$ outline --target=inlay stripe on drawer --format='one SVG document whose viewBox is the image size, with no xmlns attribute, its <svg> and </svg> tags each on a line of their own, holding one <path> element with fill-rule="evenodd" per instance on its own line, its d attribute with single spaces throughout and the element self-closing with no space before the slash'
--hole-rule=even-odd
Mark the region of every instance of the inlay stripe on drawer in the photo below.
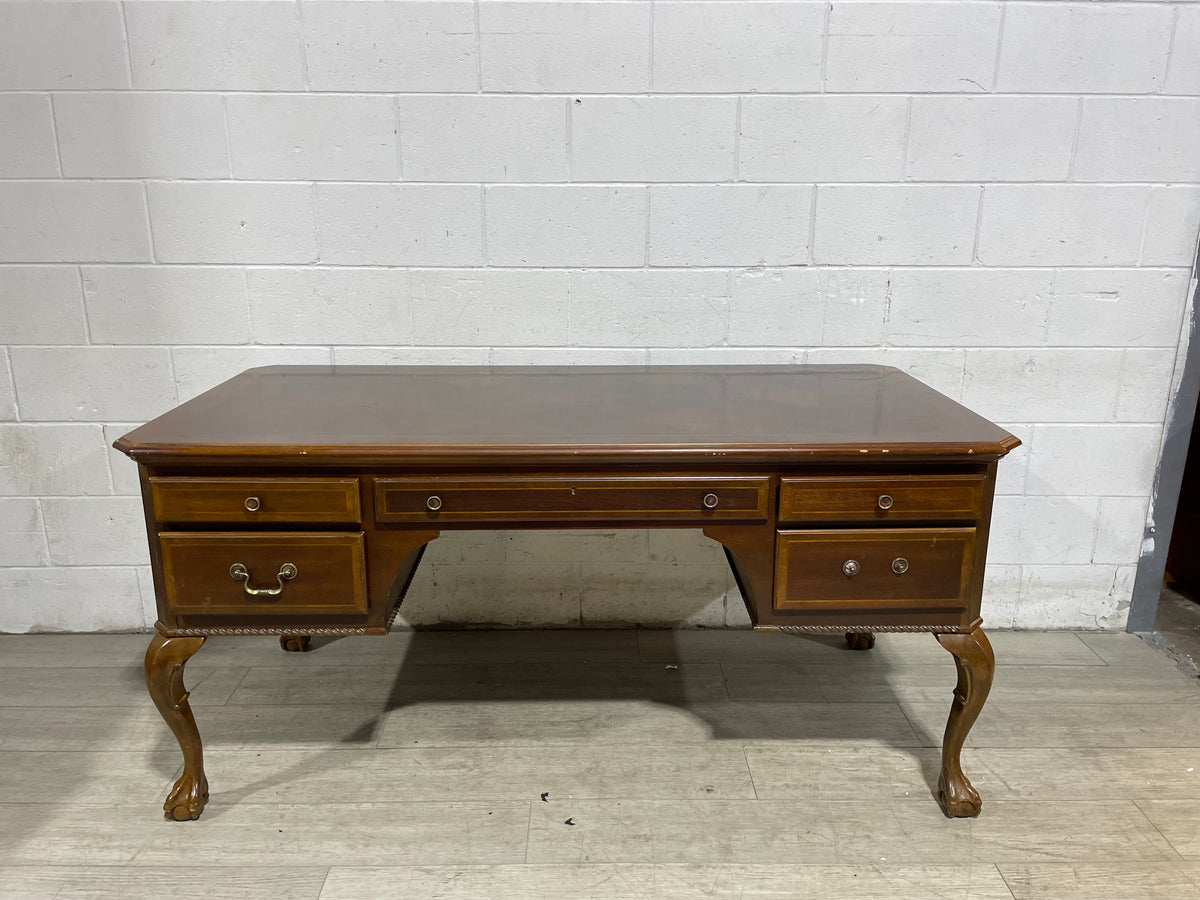
<svg viewBox="0 0 1200 900">
<path fill-rule="evenodd" d="M 972 521 L 981 516 L 985 476 L 981 474 L 950 474 L 942 475 L 842 476 L 785 477 L 781 480 L 779 522 L 886 521 L 940 520 L 951 521 Z"/>
<path fill-rule="evenodd" d="M 358 523 L 361 519 L 357 478 L 238 478 L 162 477 L 150 479 L 156 519 L 160 522 L 255 523 Z"/>
<path fill-rule="evenodd" d="M 296 615 L 365 613 L 366 589 L 362 533 L 260 532 L 171 532 L 160 534 L 164 580 L 169 610 L 177 615 Z"/>
<path fill-rule="evenodd" d="M 822 609 L 839 610 L 965 608 L 970 587 L 976 532 L 974 528 L 903 528 L 891 529 L 779 530 L 775 577 L 775 609 Z"/>
<path fill-rule="evenodd" d="M 762 521 L 768 517 L 769 478 L 757 476 L 705 477 L 701 476 L 573 477 L 525 478 L 505 476 L 450 476 L 443 478 L 378 478 L 375 483 L 376 520 L 382 522 L 423 522 L 552 521 L 556 522 L 613 521 Z"/>
</svg>

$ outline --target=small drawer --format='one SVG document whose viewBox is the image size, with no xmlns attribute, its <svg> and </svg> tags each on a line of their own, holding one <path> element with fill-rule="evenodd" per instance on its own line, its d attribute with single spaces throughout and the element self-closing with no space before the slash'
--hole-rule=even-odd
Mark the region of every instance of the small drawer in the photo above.
<svg viewBox="0 0 1200 900">
<path fill-rule="evenodd" d="M 479 476 L 436 478 L 380 478 L 375 481 L 376 520 L 384 523 L 449 523 L 526 521 L 569 522 L 641 521 L 652 522 L 762 521 L 766 519 L 770 480 L 765 477 L 582 477 L 524 478 Z"/>
<path fill-rule="evenodd" d="M 842 610 L 966 608 L 970 588 L 976 531 L 972 528 L 886 529 L 779 531 L 775 579 L 775 608 L 787 610 L 827 609 Z"/>
<path fill-rule="evenodd" d="M 269 615 L 350 614 L 366 612 L 366 590 L 362 533 L 306 533 L 284 532 L 262 533 L 201 533 L 177 532 L 160 534 L 165 585 L 169 610 L 178 615 Z"/>
<path fill-rule="evenodd" d="M 359 523 L 361 519 L 357 478 L 209 478 L 165 477 L 150 479 L 155 515 L 159 522 L 192 523 Z"/>
<path fill-rule="evenodd" d="M 779 522 L 940 521 L 974 521 L 982 514 L 984 479 L 983 474 L 946 475 L 849 476 L 834 478 L 826 476 L 802 477 L 785 477 L 780 481 Z"/>
</svg>

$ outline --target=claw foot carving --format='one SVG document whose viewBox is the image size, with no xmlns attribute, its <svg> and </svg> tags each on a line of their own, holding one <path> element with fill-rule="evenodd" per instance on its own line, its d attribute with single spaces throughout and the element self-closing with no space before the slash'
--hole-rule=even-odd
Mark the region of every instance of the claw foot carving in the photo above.
<svg viewBox="0 0 1200 900">
<path fill-rule="evenodd" d="M 197 780 L 191 773 L 185 772 L 175 784 L 164 805 L 165 819 L 179 821 L 195 820 L 200 816 L 208 800 L 209 794 L 207 779 L 202 773 Z"/>
<path fill-rule="evenodd" d="M 875 644 L 875 635 L 871 632 L 845 632 L 845 639 L 850 650 L 863 651 L 872 649 Z"/>
<path fill-rule="evenodd" d="M 311 635 L 294 635 L 286 634 L 280 636 L 280 645 L 283 650 L 289 652 L 302 652 L 310 650 Z"/>
<path fill-rule="evenodd" d="M 982 802 L 978 793 L 964 775 L 959 771 L 956 778 L 949 778 L 943 773 L 939 778 L 937 796 L 938 802 L 946 816 L 953 818 L 978 816 L 981 810 Z"/>
</svg>

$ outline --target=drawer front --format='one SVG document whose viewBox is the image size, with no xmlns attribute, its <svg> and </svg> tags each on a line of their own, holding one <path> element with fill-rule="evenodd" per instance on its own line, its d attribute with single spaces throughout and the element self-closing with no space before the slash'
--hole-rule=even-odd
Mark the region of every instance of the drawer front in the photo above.
<svg viewBox="0 0 1200 900">
<path fill-rule="evenodd" d="M 381 522 L 442 522 L 451 523 L 523 521 L 565 522 L 635 520 L 640 521 L 763 521 L 768 515 L 769 478 L 763 477 L 633 477 L 521 478 L 481 476 L 443 478 L 379 478 L 375 484 L 376 519 Z"/>
<path fill-rule="evenodd" d="M 775 608 L 780 609 L 920 609 L 965 608 L 971 579 L 976 531 L 972 528 L 902 529 L 779 531 L 775 579 Z"/>
<path fill-rule="evenodd" d="M 156 519 L 161 522 L 198 523 L 359 523 L 361 519 L 357 478 L 200 478 L 168 477 L 150 479 Z"/>
<path fill-rule="evenodd" d="M 973 521 L 981 516 L 985 476 L 980 474 L 929 476 L 922 475 L 822 477 L 786 477 L 781 480 L 779 522 L 866 522 L 930 520 Z"/>
<path fill-rule="evenodd" d="M 350 614 L 366 612 L 366 590 L 362 533 L 198 533 L 177 532 L 160 534 L 166 595 L 171 612 L 181 615 L 266 615 Z"/>
</svg>

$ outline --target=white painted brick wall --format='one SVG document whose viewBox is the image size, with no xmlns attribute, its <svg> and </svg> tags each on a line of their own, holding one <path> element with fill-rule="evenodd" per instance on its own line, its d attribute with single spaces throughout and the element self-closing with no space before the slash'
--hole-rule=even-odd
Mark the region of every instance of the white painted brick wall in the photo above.
<svg viewBox="0 0 1200 900">
<path fill-rule="evenodd" d="M 277 364 L 518 364 L 875 363 L 898 366 L 1013 431 L 1026 443 L 1001 464 L 983 616 L 992 626 L 1121 628 L 1127 612 L 1200 232 L 1200 5 L 1188 2 L 765 0 L 288 0 L 121 2 L 0 2 L 0 631 L 144 628 L 154 617 L 134 464 L 108 446 L 129 428 L 251 366 Z M 578 625 L 630 622 L 745 628 L 746 615 L 718 548 L 694 531 L 449 533 L 433 544 L 405 611 L 406 621 Z"/>
<path fill-rule="evenodd" d="M 54 115 L 64 176 L 75 178 L 227 178 L 230 171 L 222 96 L 216 94 L 87 92 L 55 95 Z"/>
</svg>

